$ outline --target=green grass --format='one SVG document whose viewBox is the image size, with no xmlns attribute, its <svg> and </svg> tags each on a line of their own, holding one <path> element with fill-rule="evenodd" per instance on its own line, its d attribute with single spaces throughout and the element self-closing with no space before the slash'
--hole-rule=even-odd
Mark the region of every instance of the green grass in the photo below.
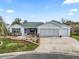
<svg viewBox="0 0 79 59">
<path fill-rule="evenodd" d="M 72 35 L 72 38 L 74 38 L 79 41 L 79 35 Z"/>
<path fill-rule="evenodd" d="M 8 38 L 4 38 L 0 39 L 1 42 L 2 40 L 3 44 L 4 45 L 0 46 L 0 53 L 5 53 L 14 52 L 27 51 L 33 50 L 39 45 L 37 45 L 33 43 L 28 42 L 21 40 L 12 40 Z"/>
</svg>

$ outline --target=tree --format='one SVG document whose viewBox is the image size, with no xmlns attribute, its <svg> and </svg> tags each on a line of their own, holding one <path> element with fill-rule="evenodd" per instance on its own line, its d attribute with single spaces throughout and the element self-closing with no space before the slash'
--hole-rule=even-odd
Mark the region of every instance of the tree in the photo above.
<svg viewBox="0 0 79 59">
<path fill-rule="evenodd" d="M 5 35 L 3 36 L 7 35 L 8 32 L 7 31 L 6 25 L 4 21 L 3 20 L 2 16 L 0 16 L 0 35 Z"/>
<path fill-rule="evenodd" d="M 72 25 L 72 34 L 76 34 L 79 35 L 79 25 L 78 24 L 76 25 Z"/>
<path fill-rule="evenodd" d="M 72 20 L 62 18 L 61 21 L 63 24 L 70 25 L 74 24 L 76 22 L 70 21 Z"/>
<path fill-rule="evenodd" d="M 64 23 L 62 20 L 63 23 L 71 27 L 71 34 L 78 34 L 79 36 L 79 22 L 75 22 L 70 20 L 66 20 Z"/>
<path fill-rule="evenodd" d="M 21 18 L 15 18 L 15 19 L 12 23 L 12 25 L 17 24 L 21 25 Z"/>
<path fill-rule="evenodd" d="M 29 21 L 26 20 L 24 20 L 23 24 L 25 24 Z"/>
<path fill-rule="evenodd" d="M 73 25 L 75 23 L 73 21 L 69 20 L 64 23 L 67 25 Z"/>
<path fill-rule="evenodd" d="M 64 25 L 65 22 L 65 19 L 62 18 L 61 21 Z"/>
</svg>

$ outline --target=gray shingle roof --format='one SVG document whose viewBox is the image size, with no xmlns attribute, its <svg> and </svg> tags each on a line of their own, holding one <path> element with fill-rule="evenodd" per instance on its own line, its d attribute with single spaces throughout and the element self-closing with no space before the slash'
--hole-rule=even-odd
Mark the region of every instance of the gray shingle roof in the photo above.
<svg viewBox="0 0 79 59">
<path fill-rule="evenodd" d="M 27 23 L 22 25 L 23 27 L 30 28 L 37 28 L 37 26 L 39 26 L 45 23 L 41 22 L 29 22 Z"/>
</svg>

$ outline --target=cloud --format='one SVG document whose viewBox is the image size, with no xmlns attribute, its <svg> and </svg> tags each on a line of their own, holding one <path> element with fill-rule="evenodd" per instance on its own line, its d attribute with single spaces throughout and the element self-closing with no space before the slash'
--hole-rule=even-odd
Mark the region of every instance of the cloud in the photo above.
<svg viewBox="0 0 79 59">
<path fill-rule="evenodd" d="M 31 15 L 31 18 L 37 17 L 35 15 Z"/>
<path fill-rule="evenodd" d="M 69 9 L 69 14 L 67 15 L 71 15 L 70 16 L 75 14 L 78 10 L 79 9 L 71 9 L 70 11 Z"/>
<path fill-rule="evenodd" d="M 77 12 L 79 10 L 77 9 L 71 9 L 70 12 Z"/>
<path fill-rule="evenodd" d="M 16 11 L 9 9 L 5 11 L 7 12 L 5 13 L 14 13 Z"/>
<path fill-rule="evenodd" d="M 72 16 L 73 15 L 75 14 L 72 12 L 71 11 L 68 15 Z"/>
<path fill-rule="evenodd" d="M 0 12 L 3 12 L 4 10 L 5 9 L 0 9 Z"/>
<path fill-rule="evenodd" d="M 40 18 L 40 22 L 43 22 L 45 20 L 41 19 Z"/>
<path fill-rule="evenodd" d="M 6 20 L 7 19 L 11 18 L 9 16 L 5 16 Z"/>
<path fill-rule="evenodd" d="M 66 4 L 70 4 L 79 3 L 79 0 L 64 0 L 63 5 Z"/>
<path fill-rule="evenodd" d="M 46 10 L 49 8 L 49 7 L 48 6 L 43 9 Z"/>
</svg>

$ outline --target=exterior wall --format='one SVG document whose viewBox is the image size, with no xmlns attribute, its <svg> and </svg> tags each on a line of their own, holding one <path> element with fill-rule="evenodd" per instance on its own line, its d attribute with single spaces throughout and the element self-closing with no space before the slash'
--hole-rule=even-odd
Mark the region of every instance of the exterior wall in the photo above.
<svg viewBox="0 0 79 59">
<path fill-rule="evenodd" d="M 68 36 L 70 36 L 71 28 L 68 28 Z"/>
<path fill-rule="evenodd" d="M 22 26 L 21 31 L 23 37 L 24 35 L 24 28 Z"/>
<path fill-rule="evenodd" d="M 24 36 L 24 28 L 21 26 L 16 24 L 10 27 L 10 32 L 12 32 L 12 28 L 20 28 L 21 30 L 22 36 Z"/>
</svg>

